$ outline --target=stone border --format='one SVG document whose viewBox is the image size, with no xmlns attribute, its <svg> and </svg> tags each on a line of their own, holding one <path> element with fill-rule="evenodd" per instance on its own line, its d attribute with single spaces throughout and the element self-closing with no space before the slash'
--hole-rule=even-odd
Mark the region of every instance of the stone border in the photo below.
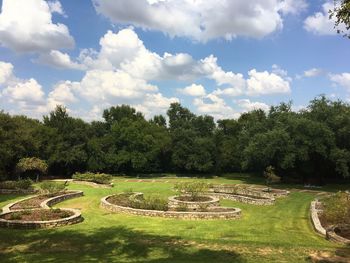
<svg viewBox="0 0 350 263">
<path fill-rule="evenodd" d="M 0 194 L 34 194 L 38 192 L 38 190 L 36 189 L 0 189 Z"/>
<path fill-rule="evenodd" d="M 322 211 L 322 210 L 316 208 L 317 205 L 320 205 L 320 202 L 317 200 L 315 200 L 311 202 L 310 209 L 310 214 L 312 223 L 316 232 L 320 234 L 325 237 L 326 237 L 326 231 L 324 227 L 321 224 L 319 217 L 319 213 L 323 212 Z"/>
<path fill-rule="evenodd" d="M 326 232 L 326 238 L 329 240 L 341 243 L 350 245 L 350 240 L 339 235 L 336 232 L 337 229 L 345 229 L 350 230 L 350 225 L 336 225 L 328 228 Z"/>
<path fill-rule="evenodd" d="M 71 217 L 54 220 L 44 221 L 33 221 L 11 220 L 6 220 L 0 217 L 0 227 L 22 229 L 51 228 L 68 225 L 75 224 L 83 221 L 83 217 L 81 215 L 81 211 L 76 209 L 66 208 L 59 208 L 65 211 L 69 211 L 73 213 Z M 68 199 L 83 196 L 83 191 L 72 191 L 67 193 L 47 199 L 40 204 L 41 208 L 28 209 L 28 210 L 49 209 L 53 205 Z M 12 213 L 25 210 L 26 209 L 15 210 L 11 210 L 11 207 L 20 202 L 32 198 L 36 196 L 30 196 L 32 197 L 25 198 L 11 204 L 9 204 L 3 208 L 3 212 L 0 215 Z"/>
<path fill-rule="evenodd" d="M 317 200 L 315 200 L 311 202 L 310 210 L 311 220 L 316 232 L 323 236 L 327 239 L 333 241 L 344 244 L 350 244 L 350 240 L 345 238 L 338 235 L 335 230 L 341 228 L 345 228 L 345 227 L 349 230 L 350 226 L 342 225 L 337 225 L 331 226 L 326 229 L 322 226 L 319 218 L 320 212 L 321 214 L 323 210 L 317 208 L 316 206 L 320 205 L 322 203 Z"/>
<path fill-rule="evenodd" d="M 91 186 L 95 188 L 112 188 L 114 186 L 113 183 L 107 184 L 101 184 L 93 182 L 88 181 L 76 180 L 75 180 L 70 181 L 74 183 L 81 184 Z"/>
<path fill-rule="evenodd" d="M 214 185 L 211 189 L 212 192 L 219 193 L 232 194 L 248 196 L 254 197 L 265 198 L 273 199 L 276 198 L 284 197 L 290 194 L 290 192 L 286 190 L 276 189 L 271 188 L 271 192 L 267 192 L 267 188 L 263 188 L 251 187 L 252 186 L 245 187 L 241 185 L 237 184 L 238 185 Z"/>
<path fill-rule="evenodd" d="M 202 196 L 207 197 L 211 199 L 212 200 L 206 201 L 185 201 L 179 200 L 176 198 L 180 196 L 172 196 L 168 198 L 168 204 L 169 208 L 174 209 L 179 208 L 177 207 L 183 206 L 187 207 L 189 209 L 193 209 L 193 210 L 201 208 L 202 206 L 206 206 L 208 208 L 214 207 L 218 207 L 220 205 L 220 201 L 219 198 L 211 195 L 204 195 Z"/>
<path fill-rule="evenodd" d="M 157 217 L 167 218 L 184 219 L 228 219 L 237 219 L 241 217 L 241 209 L 237 208 L 221 208 L 229 211 L 211 212 L 190 212 L 168 211 L 150 210 L 138 209 L 116 205 L 108 202 L 107 199 L 114 195 L 109 195 L 101 199 L 101 207 L 108 210 L 112 212 L 123 213 L 142 216 Z"/>
<path fill-rule="evenodd" d="M 255 198 L 247 196 L 241 195 L 230 194 L 220 193 L 213 193 L 212 195 L 217 197 L 217 198 L 230 200 L 233 201 L 249 204 L 256 205 L 263 205 L 265 206 L 270 205 L 274 205 L 275 203 L 275 199 L 273 198 Z"/>
</svg>

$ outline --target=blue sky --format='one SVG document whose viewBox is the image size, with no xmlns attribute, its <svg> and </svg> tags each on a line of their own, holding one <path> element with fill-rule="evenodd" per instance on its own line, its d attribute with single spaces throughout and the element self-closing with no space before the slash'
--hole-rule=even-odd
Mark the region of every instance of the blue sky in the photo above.
<svg viewBox="0 0 350 263">
<path fill-rule="evenodd" d="M 123 103 L 131 105 L 144 113 L 147 118 L 160 113 L 164 114 L 170 103 L 178 101 L 198 114 L 209 114 L 217 118 L 236 118 L 243 112 L 258 108 L 267 110 L 270 105 L 275 105 L 282 101 L 292 100 L 296 111 L 301 108 L 317 95 L 326 94 L 329 98 L 349 101 L 350 95 L 350 40 L 337 35 L 326 13 L 333 1 L 279 0 L 218 0 L 214 1 L 194 0 L 74 0 L 49 1 L 39 0 L 0 0 L 1 9 L 0 24 L 0 108 L 13 114 L 23 114 L 40 119 L 58 104 L 65 105 L 73 116 L 78 116 L 88 120 L 99 119 L 104 108 Z"/>
</svg>

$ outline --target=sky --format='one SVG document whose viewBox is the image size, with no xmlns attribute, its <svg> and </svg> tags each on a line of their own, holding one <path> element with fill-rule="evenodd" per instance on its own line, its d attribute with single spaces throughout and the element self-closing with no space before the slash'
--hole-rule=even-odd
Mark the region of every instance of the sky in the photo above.
<svg viewBox="0 0 350 263">
<path fill-rule="evenodd" d="M 271 105 L 292 101 L 294 110 L 304 109 L 312 99 L 322 94 L 333 100 L 350 101 L 350 40 L 336 33 L 333 21 L 328 18 L 328 10 L 333 7 L 333 0 L 106 0 L 0 0 L 0 109 L 11 114 L 21 114 L 40 119 L 54 109 L 56 105 L 64 105 L 71 116 L 80 117 L 87 121 L 100 120 L 104 109 L 121 104 L 129 104 L 149 118 L 157 114 L 165 114 L 171 102 L 178 102 L 199 115 L 212 115 L 215 119 L 238 118 L 242 113 L 255 109 L 268 110 Z"/>
</svg>

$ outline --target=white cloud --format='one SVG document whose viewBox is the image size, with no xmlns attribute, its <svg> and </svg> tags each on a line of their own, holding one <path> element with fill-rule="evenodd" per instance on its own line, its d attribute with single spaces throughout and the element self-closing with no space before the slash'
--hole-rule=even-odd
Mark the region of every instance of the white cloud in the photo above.
<svg viewBox="0 0 350 263">
<path fill-rule="evenodd" d="M 249 78 L 247 81 L 247 95 L 264 95 L 269 94 L 288 93 L 291 91 L 289 82 L 278 75 L 274 73 L 270 73 L 266 71 L 262 72 L 258 72 L 254 69 L 248 72 Z"/>
<path fill-rule="evenodd" d="M 36 104 L 37 103 L 42 103 L 44 100 L 44 95 L 45 95 L 42 89 L 42 87 L 35 79 L 31 78 L 31 79 L 24 81 L 18 82 L 5 88 L 2 93 L 2 95 L 6 97 L 12 102 L 32 103 Z"/>
<path fill-rule="evenodd" d="M 34 60 L 37 62 L 55 67 L 55 68 L 64 69 L 68 69 L 85 70 L 86 66 L 82 64 L 75 62 L 72 61 L 70 57 L 67 53 L 63 53 L 57 50 L 52 50 L 48 53 L 41 54 L 37 60 Z"/>
<path fill-rule="evenodd" d="M 270 106 L 264 103 L 260 102 L 253 102 L 248 99 L 242 99 L 237 101 L 236 100 L 237 105 L 245 112 L 248 112 L 254 110 L 261 109 L 265 111 L 268 111 L 270 107 Z"/>
<path fill-rule="evenodd" d="M 153 94 L 146 94 L 143 100 L 140 104 L 133 105 L 137 110 L 142 112 L 145 116 L 146 118 L 150 118 L 155 115 L 161 114 L 165 114 L 169 107 L 171 103 L 178 102 L 179 102 L 179 99 L 174 97 L 169 98 L 165 97 L 160 93 L 157 93 Z"/>
<path fill-rule="evenodd" d="M 57 8 L 57 3 L 54 10 L 50 10 L 49 4 L 43 0 L 3 0 L 2 7 L 2 11 L 0 15 L 0 44 L 17 52 L 40 52 L 47 51 L 52 49 L 71 48 L 74 46 L 74 39 L 70 34 L 68 28 L 64 25 L 59 23 L 55 24 L 52 21 L 52 16 L 51 12 L 60 12 Z"/>
<path fill-rule="evenodd" d="M 215 118 L 215 119 L 234 118 L 238 118 L 240 114 L 232 109 L 231 107 L 227 105 L 225 101 L 221 98 L 213 94 L 210 94 L 205 97 L 201 98 L 195 98 L 193 101 L 194 106 L 196 107 L 196 111 L 201 114 L 209 114 Z"/>
<path fill-rule="evenodd" d="M 307 17 L 304 22 L 304 28 L 308 31 L 318 35 L 336 35 L 337 33 L 336 29 L 334 27 L 335 23 L 335 19 L 329 19 L 329 10 L 330 10 L 334 8 L 334 2 L 329 0 L 327 0 L 322 6 L 322 10 L 321 12 L 317 12 L 311 16 Z M 338 28 L 342 30 L 345 29 L 344 25 L 340 25 Z"/>
<path fill-rule="evenodd" d="M 48 107 L 51 109 L 55 108 L 56 105 L 66 105 L 72 103 L 77 102 L 78 99 L 76 97 L 73 92 L 73 90 L 77 88 L 78 83 L 74 82 L 66 81 L 62 82 L 60 82 L 56 84 L 51 92 L 49 93 L 48 98 Z"/>
<path fill-rule="evenodd" d="M 56 0 L 54 1 L 49 1 L 47 2 L 49 6 L 49 9 L 51 13 L 56 13 L 61 15 L 65 17 L 67 17 L 64 11 L 60 2 Z"/>
<path fill-rule="evenodd" d="M 0 61 L 0 85 L 3 84 L 7 83 L 8 81 L 11 77 L 13 73 L 13 65 L 10 63 Z"/>
<path fill-rule="evenodd" d="M 182 89 L 178 89 L 179 92 L 185 95 L 194 96 L 205 96 L 206 94 L 205 88 L 201 85 L 193 84 L 191 85 L 186 87 Z"/>
<path fill-rule="evenodd" d="M 249 0 L 251 1 L 239 0 L 232 1 L 224 0 L 213 1 L 203 0 L 166 0 L 162 1 L 136 0 L 116 0 L 112 1 L 108 0 L 93 0 L 97 12 L 108 17 L 115 23 L 130 24 L 141 28 L 161 31 L 173 37 L 188 37 L 195 40 L 204 42 L 211 39 L 220 38 L 230 39 L 240 36 L 244 36 L 260 38 L 270 34 L 282 28 L 283 24 L 282 14 L 297 13 L 306 7 L 305 0 Z"/>
<path fill-rule="evenodd" d="M 304 71 L 304 76 L 307 77 L 315 77 L 323 74 L 325 72 L 321 69 L 317 68 L 314 68 Z"/>
<path fill-rule="evenodd" d="M 335 83 L 335 84 L 344 88 L 350 91 L 350 73 L 343 73 L 341 74 L 331 74 L 330 76 L 330 80 Z"/>
</svg>

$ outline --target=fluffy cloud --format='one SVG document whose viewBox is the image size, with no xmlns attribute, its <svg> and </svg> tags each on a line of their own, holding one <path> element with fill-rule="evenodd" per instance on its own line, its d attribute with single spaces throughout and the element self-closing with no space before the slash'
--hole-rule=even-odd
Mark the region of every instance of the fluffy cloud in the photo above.
<svg viewBox="0 0 350 263">
<path fill-rule="evenodd" d="M 157 93 L 153 94 L 146 94 L 141 104 L 132 105 L 140 112 L 144 113 L 146 118 L 149 118 L 155 115 L 161 114 L 165 114 L 171 103 L 178 102 L 179 102 L 179 99 L 174 97 L 169 98 L 165 97 L 160 93 Z"/>
<path fill-rule="evenodd" d="M 178 90 L 179 92 L 185 95 L 194 96 L 205 96 L 206 94 L 205 88 L 201 85 L 193 84 L 191 85 L 186 87 Z"/>
<path fill-rule="evenodd" d="M 331 74 L 330 76 L 330 80 L 335 83 L 335 84 L 344 88 L 350 91 L 350 73 L 343 73 L 341 74 Z"/>
<path fill-rule="evenodd" d="M 268 111 L 270 107 L 270 106 L 264 103 L 260 102 L 253 102 L 248 99 L 242 99 L 237 101 L 236 100 L 236 104 L 245 112 L 247 112 L 258 109 L 263 109 L 261 110 Z"/>
<path fill-rule="evenodd" d="M 290 85 L 288 81 L 284 79 L 280 76 L 274 73 L 270 73 L 266 71 L 262 72 L 258 72 L 254 69 L 248 72 L 249 78 L 247 81 L 247 95 L 264 95 L 269 94 L 286 93 L 290 93 Z"/>
<path fill-rule="evenodd" d="M 334 30 L 335 20 L 336 19 L 329 19 L 329 10 L 333 9 L 334 7 L 334 2 L 329 0 L 322 5 L 322 10 L 321 12 L 317 12 L 311 16 L 307 17 L 305 21 L 304 22 L 304 28 L 308 31 L 318 35 L 336 35 L 337 33 L 335 28 Z M 344 25 L 340 25 L 339 29 L 345 29 Z"/>
<path fill-rule="evenodd" d="M 31 79 L 24 81 L 18 82 L 5 88 L 2 93 L 2 95 L 6 97 L 12 102 L 18 102 L 28 104 L 35 104 L 42 103 L 44 100 L 44 95 L 45 95 L 42 89 L 42 87 L 36 80 L 31 78 Z"/>
<path fill-rule="evenodd" d="M 52 21 L 52 16 L 51 12 L 63 13 L 62 7 L 58 5 L 58 1 L 53 2 L 49 5 L 45 0 L 3 0 L 2 7 L 2 11 L 0 15 L 0 44 L 17 52 L 44 52 L 52 49 L 71 48 L 74 46 L 74 39 L 70 34 L 68 28 L 64 25 L 59 23 L 55 24 Z"/>
<path fill-rule="evenodd" d="M 10 63 L 0 61 L 0 85 L 3 84 L 5 84 L 11 77 L 13 73 L 13 65 Z"/>
<path fill-rule="evenodd" d="M 231 1 L 225 0 L 212 1 L 202 0 L 168 0 L 160 1 L 138 0 L 93 0 L 97 12 L 109 17 L 115 23 L 131 24 L 145 29 L 158 30 L 163 32 L 171 36 L 188 37 L 195 40 L 204 42 L 216 38 L 220 38 L 231 39 L 237 36 L 245 36 L 257 38 L 263 37 L 283 27 L 283 21 L 282 14 L 297 13 L 306 7 L 305 0 L 252 0 L 248 1 L 242 0 Z"/>
<path fill-rule="evenodd" d="M 72 61 L 70 57 L 67 53 L 63 53 L 57 50 L 52 50 L 48 53 L 45 53 L 40 55 L 38 59 L 34 61 L 44 64 L 49 65 L 56 68 L 61 69 L 68 69 L 85 70 L 86 66 L 82 64 Z"/>
<path fill-rule="evenodd" d="M 196 111 L 201 114 L 209 114 L 215 118 L 216 119 L 234 118 L 238 118 L 240 114 L 232 109 L 231 107 L 227 105 L 225 101 L 221 98 L 213 94 L 210 94 L 203 98 L 195 98 L 193 101 L 194 106 L 196 107 Z"/>
</svg>

